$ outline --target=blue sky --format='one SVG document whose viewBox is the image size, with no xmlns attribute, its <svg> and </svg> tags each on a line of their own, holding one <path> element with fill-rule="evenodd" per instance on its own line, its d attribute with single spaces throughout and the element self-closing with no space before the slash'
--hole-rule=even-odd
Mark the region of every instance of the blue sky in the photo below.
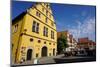
<svg viewBox="0 0 100 67">
<path fill-rule="evenodd" d="M 53 13 L 57 28 L 57 31 L 61 31 L 68 30 L 72 35 L 73 33 L 73 35 L 76 39 L 82 37 L 89 37 L 90 39 L 95 41 L 95 32 L 96 34 L 95 29 L 95 22 L 96 24 L 95 19 L 95 15 L 96 9 L 95 11 L 96 7 L 94 6 L 85 6 L 79 5 L 59 4 L 55 3 L 57 4 L 52 3 L 51 6 L 51 10 L 52 8 Z M 12 19 L 13 19 L 28 8 L 32 6 L 33 3 L 31 2 L 13 1 L 12 4 Z"/>
</svg>

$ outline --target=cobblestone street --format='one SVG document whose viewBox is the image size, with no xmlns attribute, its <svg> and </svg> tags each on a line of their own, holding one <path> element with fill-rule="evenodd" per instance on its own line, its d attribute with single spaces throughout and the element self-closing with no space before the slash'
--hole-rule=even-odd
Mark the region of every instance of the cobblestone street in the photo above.
<svg viewBox="0 0 100 67">
<path fill-rule="evenodd" d="M 78 62 L 82 62 L 91 61 L 95 61 L 97 59 L 95 57 L 83 56 L 74 56 L 64 57 L 63 53 L 62 55 L 58 55 L 53 57 L 46 57 L 39 59 L 39 63 L 40 62 L 39 64 L 48 64 L 59 63 L 67 63 Z"/>
<path fill-rule="evenodd" d="M 70 63 L 81 62 L 92 61 L 96 61 L 96 58 L 95 57 L 83 56 L 73 56 L 65 57 L 64 54 L 59 55 L 50 57 L 46 57 L 40 58 L 37 60 L 37 64 L 34 64 L 34 60 L 25 62 L 20 65 L 28 65 L 26 64 L 31 65 L 35 65 L 48 64 L 52 64 L 65 63 Z"/>
<path fill-rule="evenodd" d="M 39 59 L 39 64 L 45 64 L 52 63 L 56 63 L 54 59 L 55 58 L 60 58 L 64 56 L 63 54 L 59 55 L 50 57 L 44 57 Z"/>
</svg>

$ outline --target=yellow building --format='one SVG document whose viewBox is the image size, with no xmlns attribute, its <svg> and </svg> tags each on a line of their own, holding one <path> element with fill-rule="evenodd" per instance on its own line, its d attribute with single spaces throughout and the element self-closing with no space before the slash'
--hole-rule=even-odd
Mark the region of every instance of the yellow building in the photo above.
<svg viewBox="0 0 100 67">
<path fill-rule="evenodd" d="M 12 22 L 12 63 L 21 63 L 25 61 L 30 61 L 36 58 L 47 57 L 52 56 L 56 56 L 57 46 L 57 37 L 56 26 L 53 16 L 52 11 L 50 7 L 50 4 L 48 3 L 34 3 L 32 7 L 26 10 L 28 11 L 24 12 L 15 18 Z"/>
</svg>

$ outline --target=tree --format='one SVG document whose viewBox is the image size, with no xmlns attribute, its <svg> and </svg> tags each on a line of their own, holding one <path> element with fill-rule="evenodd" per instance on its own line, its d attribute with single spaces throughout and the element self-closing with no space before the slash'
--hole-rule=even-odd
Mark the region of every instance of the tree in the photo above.
<svg viewBox="0 0 100 67">
<path fill-rule="evenodd" d="M 57 40 L 57 46 L 58 54 L 63 53 L 63 51 L 64 51 L 66 47 L 68 47 L 67 41 L 67 37 L 62 34 L 61 35 Z"/>
</svg>

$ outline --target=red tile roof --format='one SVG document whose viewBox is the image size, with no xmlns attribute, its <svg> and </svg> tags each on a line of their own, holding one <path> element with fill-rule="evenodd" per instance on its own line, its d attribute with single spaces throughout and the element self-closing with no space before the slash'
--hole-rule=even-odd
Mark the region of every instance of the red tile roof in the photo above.
<svg viewBox="0 0 100 67">
<path fill-rule="evenodd" d="M 84 43 L 89 42 L 89 40 L 86 36 L 86 38 L 79 38 L 78 41 L 80 43 Z"/>
</svg>

